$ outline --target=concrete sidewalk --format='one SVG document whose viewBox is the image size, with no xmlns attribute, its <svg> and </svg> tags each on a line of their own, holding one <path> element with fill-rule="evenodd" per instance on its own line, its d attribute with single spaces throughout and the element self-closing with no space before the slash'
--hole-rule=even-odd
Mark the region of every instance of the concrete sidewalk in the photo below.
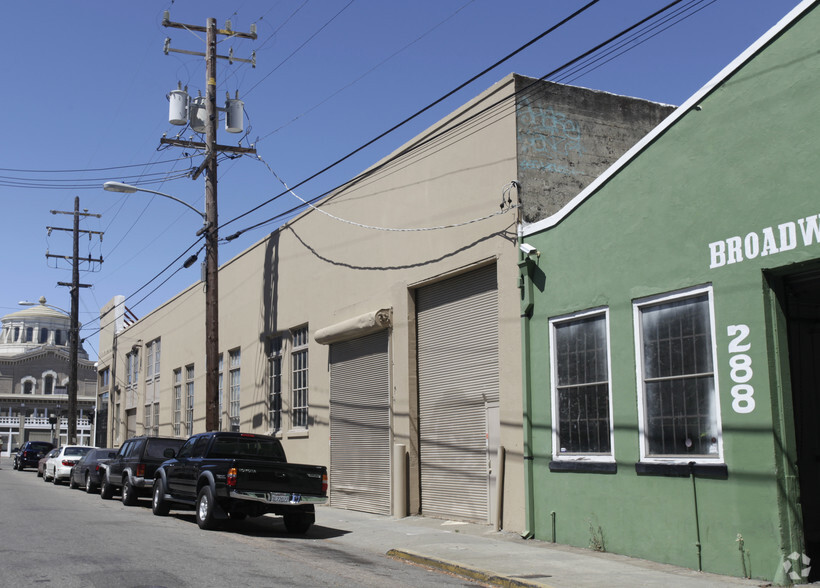
<svg viewBox="0 0 820 588">
<path fill-rule="evenodd" d="M 523 540 L 516 534 L 494 531 L 487 526 L 420 517 L 399 519 L 327 507 L 318 507 L 316 519 L 317 526 L 347 531 L 324 541 L 354 545 L 359 548 L 466 577 L 482 583 L 501 586 L 554 587 L 664 587 L 689 588 L 755 586 L 770 586 L 767 582 L 702 573 L 684 568 L 533 540 Z"/>
</svg>

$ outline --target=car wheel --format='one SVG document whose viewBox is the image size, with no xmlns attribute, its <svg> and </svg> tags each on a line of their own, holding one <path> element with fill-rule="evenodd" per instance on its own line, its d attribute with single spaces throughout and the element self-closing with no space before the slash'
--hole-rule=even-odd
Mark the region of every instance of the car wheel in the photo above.
<svg viewBox="0 0 820 588">
<path fill-rule="evenodd" d="M 60 485 L 61 481 L 60 479 L 56 474 L 56 467 L 55 470 L 51 479 L 53 484 L 56 485 Z"/>
<path fill-rule="evenodd" d="M 78 484 L 75 480 L 74 473 L 72 472 L 69 478 L 69 488 L 72 489 L 76 489 L 78 488 Z"/>
<path fill-rule="evenodd" d="M 110 500 L 113 496 L 114 492 L 113 488 L 106 478 L 102 480 L 100 487 L 100 495 L 102 499 L 106 500 Z"/>
<path fill-rule="evenodd" d="M 18 463 L 17 467 L 18 471 L 23 471 L 24 469 L 24 465 L 22 463 Z"/>
<path fill-rule="evenodd" d="M 214 516 L 215 500 L 212 492 L 210 486 L 206 485 L 199 492 L 196 503 L 196 520 L 199 527 L 204 530 L 213 530 L 216 526 L 216 520 Z"/>
<path fill-rule="evenodd" d="M 13 462 L 13 470 L 17 470 L 18 468 L 18 463 L 16 459 L 16 457 Z"/>
<path fill-rule="evenodd" d="M 136 490 L 133 486 L 128 479 L 124 479 L 122 487 L 121 498 L 123 504 L 127 506 L 135 506 L 138 502 L 138 495 Z"/>
<path fill-rule="evenodd" d="M 152 496 L 152 511 L 154 515 L 161 516 L 167 516 L 170 510 L 170 506 L 167 500 L 165 500 L 164 495 L 165 491 L 162 479 L 157 479 L 154 484 Z"/>
<path fill-rule="evenodd" d="M 285 514 L 283 517 L 286 530 L 291 534 L 305 534 L 313 524 L 313 517 L 302 513 L 296 513 L 294 514 Z"/>
<path fill-rule="evenodd" d="M 94 492 L 95 491 L 95 487 L 92 481 L 91 480 L 90 473 L 86 471 L 85 478 L 85 491 L 89 494 Z"/>
<path fill-rule="evenodd" d="M 47 471 L 44 467 L 43 475 L 42 478 L 44 482 L 48 482 L 49 480 L 47 473 Z"/>
<path fill-rule="evenodd" d="M 43 477 L 45 471 L 38 469 L 37 473 L 37 477 Z"/>
</svg>

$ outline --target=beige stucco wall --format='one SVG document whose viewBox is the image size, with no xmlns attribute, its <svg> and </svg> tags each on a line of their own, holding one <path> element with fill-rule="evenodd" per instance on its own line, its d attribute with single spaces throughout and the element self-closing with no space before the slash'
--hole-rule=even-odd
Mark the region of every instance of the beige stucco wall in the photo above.
<svg viewBox="0 0 820 588">
<path fill-rule="evenodd" d="M 546 84 L 538 95 L 530 91 L 517 121 L 514 101 L 509 99 L 516 85 L 526 87 L 534 81 L 510 75 L 321 203 L 321 210 L 309 210 L 230 260 L 224 260 L 219 273 L 219 340 L 225 363 L 224 410 L 228 410 L 228 351 L 241 348 L 241 430 L 269 433 L 267 343 L 273 335 L 309 325 L 310 428 L 296 431 L 290 426 L 289 369 L 283 368 L 283 419 L 281 435 L 290 460 L 329 465 L 329 346 L 316 343 L 314 333 L 375 310 L 392 310 L 389 342 L 393 444 L 405 444 L 409 455 L 409 504 L 411 513 L 420 510 L 415 304 L 416 288 L 491 263 L 497 270 L 500 425 L 500 442 L 506 453 L 502 528 L 520 532 L 525 527 L 520 322 L 516 234 L 518 209 L 501 211 L 502 194 L 516 202 L 519 195 L 509 182 L 518 180 L 534 214 L 543 209 L 553 187 L 592 179 L 599 167 L 616 158 L 659 120 L 666 108 L 642 102 L 646 116 L 613 117 L 612 98 L 589 91 Z M 112 367 L 112 410 L 109 431 L 115 446 L 124 440 L 123 418 L 126 406 L 136 406 L 137 433 L 141 433 L 146 394 L 159 390 L 161 435 L 173 434 L 173 371 L 194 363 L 196 397 L 194 433 L 205 429 L 204 294 L 199 282 L 114 336 L 112 318 L 103 319 L 99 345 L 101 369 Z M 160 337 L 162 356 L 159 380 L 146 385 L 144 364 L 138 386 L 129 392 L 125 385 L 125 355 L 135 344 L 145 362 L 145 344 Z M 567 138 L 576 141 L 572 149 L 528 151 L 521 145 L 564 145 Z M 595 127 L 589 103 L 608 102 Z M 565 125 L 579 119 L 577 136 L 567 135 Z M 560 197 L 571 198 L 571 187 Z"/>
<path fill-rule="evenodd" d="M 220 349 L 226 356 L 229 349 L 241 348 L 241 430 L 268 433 L 266 336 L 306 324 L 310 331 L 310 426 L 307 432 L 290 430 L 288 396 L 283 394 L 283 440 L 290 461 L 329 464 L 329 346 L 314 342 L 314 331 L 384 307 L 393 310 L 390 343 L 394 443 L 406 444 L 410 453 L 410 508 L 415 513 L 419 508 L 416 406 L 417 402 L 413 292 L 415 287 L 494 261 L 498 269 L 501 423 L 501 442 L 507 453 L 504 516 L 504 528 L 520 530 L 523 526 L 520 348 L 515 232 L 516 209 L 479 222 L 432 231 L 381 231 L 348 224 L 312 209 L 221 266 L 219 279 Z M 509 101 L 453 133 L 428 144 L 341 191 L 321 206 L 328 213 L 355 223 L 397 229 L 413 229 L 460 224 L 498 212 L 504 188 L 516 175 L 514 110 Z M 111 389 L 120 389 L 121 414 L 110 417 L 122 419 L 127 397 L 124 379 L 125 353 L 139 344 L 143 363 L 136 398 L 138 433 L 142 433 L 145 391 L 145 343 L 160 337 L 162 353 L 160 376 L 161 435 L 172 435 L 172 371 L 195 363 L 196 381 L 195 431 L 204 430 L 204 295 L 198 283 L 122 331 L 117 338 L 117 363 Z M 471 115 L 512 90 L 512 77 L 508 77 L 430 132 Z M 104 330 L 100 342 L 100 365 L 113 365 L 113 336 Z M 288 369 L 283 370 L 283 390 L 289 390 Z M 124 424 L 120 424 L 120 438 L 111 440 L 115 446 L 124 440 Z M 227 371 L 224 407 L 227 411 Z"/>
</svg>

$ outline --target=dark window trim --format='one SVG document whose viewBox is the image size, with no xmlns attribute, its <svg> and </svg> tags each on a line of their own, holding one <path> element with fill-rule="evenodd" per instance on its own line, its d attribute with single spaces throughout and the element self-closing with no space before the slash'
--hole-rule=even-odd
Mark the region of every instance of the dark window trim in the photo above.
<svg viewBox="0 0 820 588">
<path fill-rule="evenodd" d="M 569 472 L 613 474 L 617 473 L 617 463 L 613 462 L 579 461 L 561 460 L 551 460 L 549 464 L 549 468 L 551 472 Z"/>
<path fill-rule="evenodd" d="M 718 463 L 713 464 L 695 463 L 691 464 L 671 463 L 660 463 L 638 462 L 635 465 L 637 475 L 676 477 L 686 478 L 692 476 L 700 478 L 728 479 L 728 468 L 726 464 Z"/>
</svg>

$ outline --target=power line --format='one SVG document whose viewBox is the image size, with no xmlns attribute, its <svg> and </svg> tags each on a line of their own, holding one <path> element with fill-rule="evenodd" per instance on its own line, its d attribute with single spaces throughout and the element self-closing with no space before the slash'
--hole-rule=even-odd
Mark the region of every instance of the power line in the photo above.
<svg viewBox="0 0 820 588">
<path fill-rule="evenodd" d="M 471 83 L 519 53 L 536 42 L 581 14 L 601 0 L 593 0 L 587 4 L 514 51 L 481 72 L 475 75 L 446 94 L 382 133 L 341 158 L 293 186 L 292 190 L 297 188 L 335 167 L 359 152 L 411 121 L 448 98 Z M 238 216 L 223 224 L 220 228 L 224 227 L 248 215 L 271 202 L 285 193 L 284 192 Z"/>
<path fill-rule="evenodd" d="M 361 181 L 387 169 L 409 155 L 431 147 L 438 141 L 477 122 L 510 99 L 533 91 L 538 82 L 544 81 L 560 72 L 583 62 L 600 49 L 607 46 L 684 1 L 676 0 L 552 71 L 520 89 L 510 96 L 497 101 L 445 130 L 434 134 L 398 153 L 389 159 L 346 182 L 309 200 L 304 200 L 298 205 L 265 220 L 245 228 L 224 240 L 229 241 L 246 232 L 287 217 L 320 200 L 332 192 Z M 494 68 L 581 12 L 595 4 L 599 0 L 594 0 L 575 13 L 500 61 L 446 95 L 354 151 L 324 169 L 244 213 L 224 223 L 222 228 L 248 215 L 320 175 L 399 127 L 440 102 L 479 77 Z M 130 299 L 155 280 L 196 245 L 195 242 L 165 268 L 129 297 Z M 167 279 L 136 303 L 140 304 L 167 281 Z M 654 30 L 660 25 L 656 24 L 643 30 Z M 707 0 L 695 0 L 701 4 Z M 676 24 L 689 15 L 672 24 Z"/>
<path fill-rule="evenodd" d="M 313 106 L 308 109 L 257 140 L 257 144 L 261 141 L 285 128 L 296 121 L 318 108 L 342 92 L 360 81 L 374 71 L 425 37 L 451 19 L 476 0 L 469 0 L 444 19 L 429 29 L 412 41 L 399 49 L 354 79 L 338 89 Z"/>
<path fill-rule="evenodd" d="M 242 95 L 247 96 L 266 79 L 288 61 L 311 41 L 328 26 L 350 6 L 355 0 L 349 0 L 349 2 L 343 7 L 326 22 L 298 47 L 293 51 L 289 55 L 258 81 L 248 90 Z"/>
<path fill-rule="evenodd" d="M 695 15 L 718 0 L 710 0 L 704 5 L 707 0 L 690 0 L 689 4 L 679 8 L 671 14 L 666 16 L 658 22 L 648 25 L 620 42 L 615 44 L 612 48 L 593 59 L 591 58 L 580 63 L 576 67 L 572 68 L 561 77 L 552 81 L 564 83 L 569 83 L 597 69 L 613 60 L 634 49 L 672 27 Z M 693 6 L 697 9 L 687 13 Z"/>
<path fill-rule="evenodd" d="M 191 157 L 181 157 L 174 159 L 137 164 L 124 165 L 100 168 L 76 169 L 50 170 L 42 169 L 26 169 L 4 168 L 0 168 L 0 171 L 20 173 L 42 173 L 46 174 L 55 173 L 79 173 L 103 171 L 108 171 L 138 167 L 144 167 L 152 165 L 158 165 L 168 163 L 174 163 Z"/>
</svg>

